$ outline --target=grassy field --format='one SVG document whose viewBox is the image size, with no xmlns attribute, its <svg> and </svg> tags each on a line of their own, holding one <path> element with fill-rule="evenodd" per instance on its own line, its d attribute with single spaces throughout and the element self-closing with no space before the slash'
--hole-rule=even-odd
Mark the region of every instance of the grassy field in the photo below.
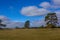
<svg viewBox="0 0 60 40">
<path fill-rule="evenodd" d="M 0 40 L 60 40 L 60 29 L 56 28 L 54 29 L 19 29 L 7 30 L 0 30 Z"/>
</svg>

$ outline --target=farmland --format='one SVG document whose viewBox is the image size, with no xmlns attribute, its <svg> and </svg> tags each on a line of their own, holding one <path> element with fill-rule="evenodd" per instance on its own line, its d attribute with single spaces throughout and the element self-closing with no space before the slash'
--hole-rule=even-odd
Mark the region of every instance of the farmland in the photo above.
<svg viewBox="0 0 60 40">
<path fill-rule="evenodd" d="M 44 29 L 46 28 L 42 28 L 40 29 L 13 29 L 5 30 L 7 29 L 3 30 L 0 30 L 0 40 L 60 40 L 60 29 L 59 28 L 55 28 L 51 29 L 52 28 L 46 29 L 48 28 Z"/>
</svg>

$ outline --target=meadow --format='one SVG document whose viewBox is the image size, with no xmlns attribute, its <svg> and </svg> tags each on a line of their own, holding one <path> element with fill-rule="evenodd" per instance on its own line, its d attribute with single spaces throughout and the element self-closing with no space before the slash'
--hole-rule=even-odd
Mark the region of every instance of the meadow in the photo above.
<svg viewBox="0 0 60 40">
<path fill-rule="evenodd" d="M 0 40 L 60 40 L 60 29 L 58 28 L 48 28 L 44 29 L 46 28 L 42 28 L 40 29 L 13 29 L 5 30 L 7 29 L 1 30 L 0 31 Z"/>
</svg>

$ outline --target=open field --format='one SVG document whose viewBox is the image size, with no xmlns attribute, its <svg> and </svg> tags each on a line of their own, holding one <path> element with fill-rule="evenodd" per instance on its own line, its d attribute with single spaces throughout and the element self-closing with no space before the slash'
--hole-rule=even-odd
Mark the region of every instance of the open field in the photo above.
<svg viewBox="0 0 60 40">
<path fill-rule="evenodd" d="M 6 30 L 0 30 L 0 40 L 60 40 L 60 29 L 56 28 L 54 29 L 18 29 Z"/>
</svg>

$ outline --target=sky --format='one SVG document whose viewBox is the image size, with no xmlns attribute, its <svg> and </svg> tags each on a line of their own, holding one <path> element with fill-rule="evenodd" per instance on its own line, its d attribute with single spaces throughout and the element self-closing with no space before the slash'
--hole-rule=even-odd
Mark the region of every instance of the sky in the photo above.
<svg viewBox="0 0 60 40">
<path fill-rule="evenodd" d="M 44 24 L 44 17 L 45 17 L 45 15 L 47 15 L 47 13 L 49 13 L 49 12 L 55 12 L 57 15 L 59 19 L 60 20 L 60 16 L 59 15 L 60 15 L 60 0 L 0 0 L 0 19 L 4 20 L 4 21 L 8 21 L 9 22 L 11 21 L 11 22 L 15 22 L 15 24 L 17 24 L 16 22 L 18 22 L 20 24 L 19 22 L 24 22 L 28 20 L 30 20 L 32 26 L 34 25 L 34 26 L 39 26 Z M 11 25 L 11 23 L 10 24 Z M 60 22 L 60 21 L 59 21 Z M 23 23 L 22 23 L 23 24 Z"/>
<path fill-rule="evenodd" d="M 21 9 L 24 7 L 33 6 L 37 6 L 38 8 L 40 3 L 45 1 L 50 2 L 50 0 L 0 0 L 0 15 L 3 15 L 9 17 L 11 20 L 16 21 L 21 21 L 32 20 L 36 20 L 37 17 L 39 19 L 43 16 L 36 16 L 32 17 L 26 16 L 21 13 Z"/>
</svg>

